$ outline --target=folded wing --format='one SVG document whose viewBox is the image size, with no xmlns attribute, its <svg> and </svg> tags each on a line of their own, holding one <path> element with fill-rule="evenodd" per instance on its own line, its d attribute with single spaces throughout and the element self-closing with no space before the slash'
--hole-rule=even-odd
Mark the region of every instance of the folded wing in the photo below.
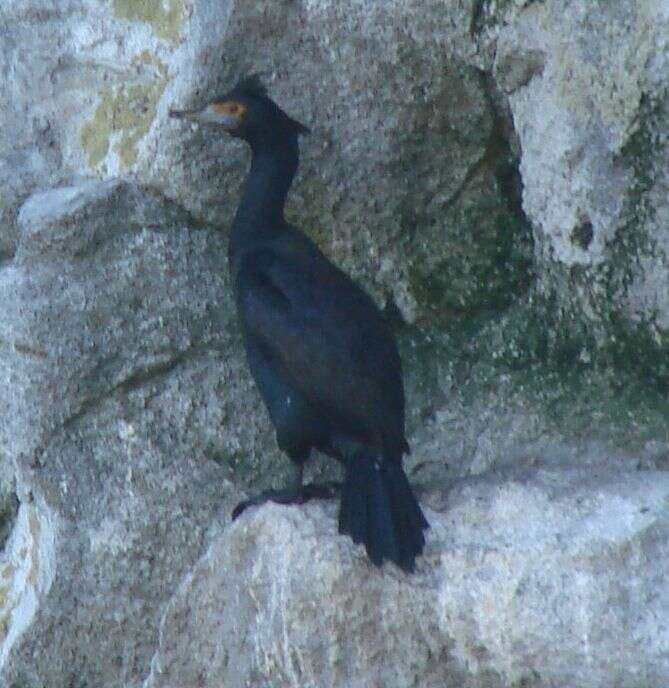
<svg viewBox="0 0 669 688">
<path fill-rule="evenodd" d="M 408 448 L 404 439 L 404 400 L 399 356 L 385 320 L 373 301 L 343 273 L 333 266 L 309 240 L 299 235 L 284 236 L 281 240 L 249 252 L 241 258 L 235 277 L 239 312 L 245 334 L 256 342 L 287 379 L 327 417 L 328 422 L 336 432 L 348 434 L 398 460 Z"/>
</svg>

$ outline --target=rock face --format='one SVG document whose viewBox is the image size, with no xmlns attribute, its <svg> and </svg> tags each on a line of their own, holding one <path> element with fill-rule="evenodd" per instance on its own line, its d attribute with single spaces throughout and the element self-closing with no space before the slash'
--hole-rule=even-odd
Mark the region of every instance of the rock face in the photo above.
<svg viewBox="0 0 669 688">
<path fill-rule="evenodd" d="M 576 0 L 485 0 L 358 3 L 180 0 L 47 3 L 25 0 L 0 8 L 0 304 L 0 684 L 11 688 L 207 686 L 623 686 L 633 688 L 667 685 L 669 450 L 669 4 L 664 0 L 602 2 L 587 8 Z M 377 572 L 337 531 L 334 505 L 257 509 L 230 527 L 227 515 L 241 492 L 280 482 L 285 466 L 245 365 L 229 292 L 224 226 L 231 217 L 248 152 L 213 130 L 187 128 L 167 117 L 168 108 L 199 104 L 250 71 L 261 71 L 275 99 L 310 128 L 288 215 L 376 297 L 396 326 L 406 377 L 411 478 L 424 493 L 433 529 L 417 576 L 406 578 L 390 567 Z"/>
<path fill-rule="evenodd" d="M 2 73 L 8 75 L 0 92 L 3 126 L 0 135 L 0 185 L 3 189 L 1 252 L 12 256 L 17 238 L 14 218 L 16 209 L 30 191 L 58 185 L 75 175 L 119 176 L 139 167 L 139 157 L 155 155 L 155 140 L 150 136 L 157 119 L 164 122 L 169 101 L 182 93 L 214 67 L 231 4 L 220 0 L 200 0 L 194 5 L 176 0 L 137 3 L 126 0 L 107 2 L 33 2 L 29 0 L 4 5 L 0 13 Z"/>
<path fill-rule="evenodd" d="M 513 22 L 499 33 L 494 73 L 508 96 L 522 151 L 523 206 L 535 229 L 539 254 L 567 269 L 581 268 L 592 284 L 590 294 L 578 296 L 598 309 L 597 299 L 605 295 L 616 300 L 607 307 L 622 308 L 631 320 L 651 320 L 666 332 L 669 313 L 669 290 L 655 288 L 659 281 L 666 282 L 669 202 L 667 195 L 669 160 L 666 133 L 669 128 L 669 95 L 667 77 L 669 9 L 666 3 L 610 3 L 603 12 L 593 12 L 576 2 L 549 2 L 517 14 Z M 641 261 L 644 268 L 637 271 L 629 260 Z M 622 272 L 632 282 L 622 289 Z M 518 76 L 518 65 L 525 66 Z"/>
<path fill-rule="evenodd" d="M 669 676 L 667 615 L 669 611 L 669 580 L 664 563 L 669 555 L 669 474 L 542 471 L 472 480 L 453 490 L 437 512 L 426 511 L 432 523 L 427 552 L 415 576 L 408 578 L 390 566 L 379 572 L 331 530 L 336 515 L 331 507 L 311 506 L 301 510 L 271 505 L 236 523 L 214 539 L 170 603 L 161 624 L 160 644 L 146 688 L 267 685 L 296 688 L 326 685 L 356 688 L 383 686 L 569 686 L 592 687 L 665 685 Z"/>
<path fill-rule="evenodd" d="M 32 197 L 20 210 L 20 240 L 14 261 L 0 272 L 3 309 L 0 407 L 3 419 L 0 447 L 7 468 L 11 467 L 20 506 L 5 551 L 3 568 L 2 639 L 3 685 L 110 685 L 125 685 L 147 668 L 152 654 L 161 607 L 199 549 L 208 522 L 226 500 L 225 470 L 206 455 L 214 450 L 230 398 L 220 391 L 236 373 L 225 352 L 231 341 L 229 309 L 225 307 L 224 256 L 218 234 L 195 227 L 184 212 L 154 195 L 117 180 L 55 189 Z"/>
</svg>

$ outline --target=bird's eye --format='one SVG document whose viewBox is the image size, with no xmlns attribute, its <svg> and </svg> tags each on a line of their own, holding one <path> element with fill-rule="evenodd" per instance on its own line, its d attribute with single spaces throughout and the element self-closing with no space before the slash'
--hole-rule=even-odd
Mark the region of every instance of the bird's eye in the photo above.
<svg viewBox="0 0 669 688">
<path fill-rule="evenodd" d="M 228 106 L 228 112 L 231 114 L 237 114 L 239 111 L 239 105 L 235 103 L 230 103 Z"/>
</svg>

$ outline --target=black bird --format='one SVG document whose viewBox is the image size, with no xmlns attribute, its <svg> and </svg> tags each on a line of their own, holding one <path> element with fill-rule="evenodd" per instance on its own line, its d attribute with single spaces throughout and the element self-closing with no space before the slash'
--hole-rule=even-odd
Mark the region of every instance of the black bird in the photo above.
<svg viewBox="0 0 669 688">
<path fill-rule="evenodd" d="M 428 524 L 412 492 L 402 467 L 402 455 L 410 450 L 404 435 L 404 398 L 400 360 L 394 339 L 382 314 L 370 297 L 327 259 L 315 244 L 284 219 L 284 203 L 298 166 L 298 137 L 309 129 L 287 115 L 269 97 L 256 74 L 239 82 L 231 91 L 198 110 L 169 112 L 171 116 L 218 126 L 251 145 L 252 160 L 230 236 L 229 261 L 237 309 L 249 366 L 275 426 L 278 445 L 293 460 L 295 479 L 286 489 L 268 491 L 239 504 L 233 512 L 234 519 L 248 506 L 266 502 L 297 503 L 327 493 L 323 486 L 302 484 L 303 467 L 313 448 L 339 460 L 345 468 L 339 516 L 339 532 L 349 534 L 355 543 L 363 543 L 372 562 L 379 566 L 386 558 L 410 573 L 423 549 Z"/>
</svg>

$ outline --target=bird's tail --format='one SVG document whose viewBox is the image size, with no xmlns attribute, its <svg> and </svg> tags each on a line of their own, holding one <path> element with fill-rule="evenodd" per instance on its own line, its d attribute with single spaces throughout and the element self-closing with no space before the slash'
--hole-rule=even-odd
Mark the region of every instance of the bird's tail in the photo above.
<svg viewBox="0 0 669 688">
<path fill-rule="evenodd" d="M 415 559 L 423 550 L 425 539 L 423 532 L 429 525 L 412 491 L 400 462 L 385 459 L 364 451 L 350 457 L 346 463 L 346 472 L 342 492 L 339 520 L 339 532 L 349 534 L 355 543 L 363 543 L 372 562 L 379 567 L 386 558 L 408 572 L 414 571 Z"/>
</svg>

